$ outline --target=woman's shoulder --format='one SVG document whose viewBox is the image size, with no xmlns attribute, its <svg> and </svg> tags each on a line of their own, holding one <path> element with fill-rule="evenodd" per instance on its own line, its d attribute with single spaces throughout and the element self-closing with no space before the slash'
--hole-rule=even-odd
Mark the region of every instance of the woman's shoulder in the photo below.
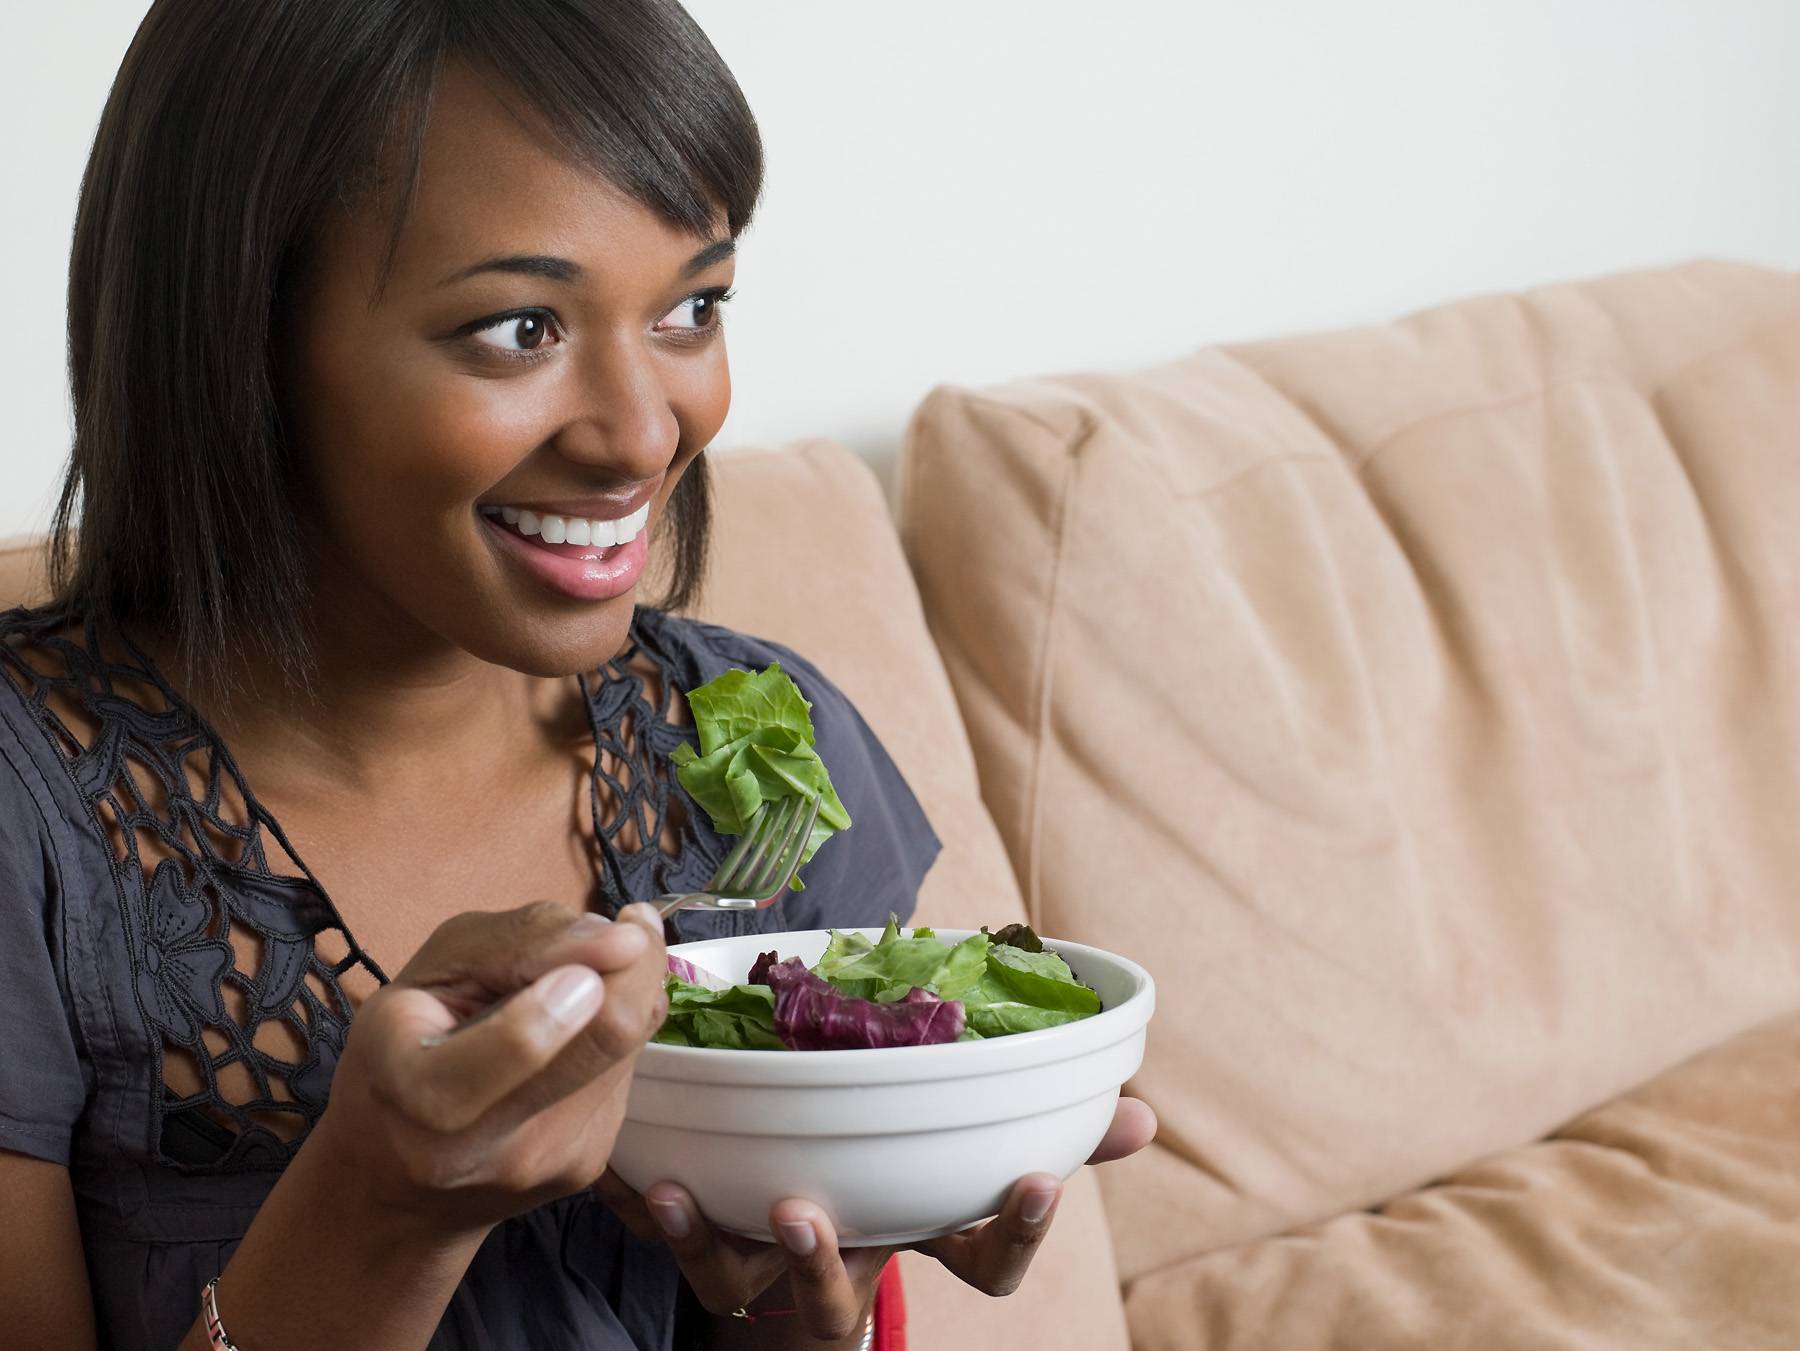
<svg viewBox="0 0 1800 1351">
<path fill-rule="evenodd" d="M 151 667 L 106 653 L 94 615 L 76 607 L 45 606 L 0 611 L 0 757 L 11 767 L 16 784 L 0 785 L 0 790 L 29 796 L 68 854 L 82 857 L 84 867 L 96 857 L 110 864 L 113 849 L 98 823 L 101 807 L 134 800 L 128 792 L 111 799 L 129 763 L 160 763 L 158 755 L 144 755 L 133 743 L 155 743 L 163 748 L 193 742 L 191 722 Z M 0 812 L 16 804 L 0 795 Z"/>
<path fill-rule="evenodd" d="M 29 724 L 53 741 L 64 740 L 63 751 L 76 751 L 72 730 L 60 717 L 72 713 L 78 723 L 104 724 L 108 708 L 122 708 L 131 701 L 122 681 L 126 673 L 101 657 L 94 619 L 83 609 L 47 604 L 39 607 L 17 607 L 0 613 L 0 715 L 17 729 Z"/>
<path fill-rule="evenodd" d="M 0 819 L 22 830 L 27 827 L 38 828 L 55 808 L 50 785 L 40 758 L 31 752 L 35 732 L 17 687 L 0 676 Z M 17 838 L 4 836 L 7 845 L 17 844 Z"/>
<path fill-rule="evenodd" d="M 83 609 L 54 603 L 47 603 L 34 606 L 18 606 L 0 611 L 0 637 L 10 643 L 33 642 L 83 631 L 88 613 Z"/>
<path fill-rule="evenodd" d="M 0 777 L 0 812 L 16 809 L 15 796 L 27 793 L 43 811 L 49 804 L 50 789 L 44 775 L 45 726 L 52 713 L 52 695 L 58 687 L 80 679 L 79 664 L 64 648 L 72 646 L 67 636 L 72 621 L 66 613 L 46 607 L 31 609 L 22 607 L 0 612 L 0 757 L 13 771 Z"/>
<path fill-rule="evenodd" d="M 15 920 L 24 910 L 41 909 L 48 901 L 48 883 L 55 851 L 52 844 L 56 824 L 68 814 L 57 793 L 58 776 L 22 691 L 6 673 L 0 671 L 0 900 Z M 0 616 L 0 633 L 4 633 L 10 615 Z"/>
<path fill-rule="evenodd" d="M 19 701 L 34 715 L 46 704 L 50 691 L 66 687 L 80 687 L 94 683 L 91 678 L 101 663 L 96 656 L 93 626 L 84 610 L 49 604 L 36 607 L 17 607 L 0 612 L 0 692 L 10 688 L 19 699 L 0 701 L 0 707 L 9 708 Z"/>
<path fill-rule="evenodd" d="M 89 856 L 72 847 L 75 834 L 71 785 L 55 764 L 51 747 L 36 725 L 29 694 L 32 682 L 14 671 L 21 658 L 17 633 L 30 630 L 31 613 L 15 610 L 0 614 L 0 895 L 0 1021 L 18 1054 L 0 1059 L 0 1147 L 67 1164 L 75 1121 L 83 1109 L 88 1087 L 74 1041 L 75 1010 L 62 978 L 69 962 L 62 935 L 71 905 L 76 914 L 101 877 L 99 849 Z"/>
</svg>

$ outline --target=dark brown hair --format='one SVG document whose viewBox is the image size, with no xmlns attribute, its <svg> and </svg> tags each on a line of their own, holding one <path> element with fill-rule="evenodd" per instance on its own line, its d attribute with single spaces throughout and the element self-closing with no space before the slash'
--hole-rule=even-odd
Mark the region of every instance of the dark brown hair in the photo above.
<svg viewBox="0 0 1800 1351">
<path fill-rule="evenodd" d="M 307 592 L 299 541 L 288 506 L 291 449 L 283 429 L 272 347 L 283 294 L 327 212 L 365 200 L 378 183 L 395 180 L 396 235 L 412 190 L 433 86 L 446 61 L 468 61 L 520 92 L 570 154 L 673 224 L 705 237 L 723 216 L 734 237 L 746 227 L 761 191 L 762 155 L 757 127 L 737 85 L 704 35 L 674 0 L 156 0 L 127 53 L 105 107 L 81 186 L 69 279 L 69 353 L 76 435 L 51 534 L 51 579 L 60 604 L 172 630 L 187 677 L 228 686 L 233 655 L 258 644 L 294 682 L 310 670 L 304 620 Z M 677 609 L 694 598 L 703 572 L 710 512 L 705 456 L 698 458 L 672 494 L 673 572 L 663 606 Z"/>
</svg>

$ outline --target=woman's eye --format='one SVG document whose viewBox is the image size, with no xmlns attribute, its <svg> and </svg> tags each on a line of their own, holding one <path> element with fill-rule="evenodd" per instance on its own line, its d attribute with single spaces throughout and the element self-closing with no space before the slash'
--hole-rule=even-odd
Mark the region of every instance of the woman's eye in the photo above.
<svg viewBox="0 0 1800 1351">
<path fill-rule="evenodd" d="M 510 316 L 474 332 L 472 336 L 483 344 L 504 352 L 515 353 L 532 352 L 554 341 L 555 336 L 548 319 L 543 315 L 534 313 Z"/>
<path fill-rule="evenodd" d="M 714 291 L 687 297 L 657 323 L 658 330 L 700 330 L 713 327 L 718 323 L 720 306 L 731 295 Z"/>
</svg>

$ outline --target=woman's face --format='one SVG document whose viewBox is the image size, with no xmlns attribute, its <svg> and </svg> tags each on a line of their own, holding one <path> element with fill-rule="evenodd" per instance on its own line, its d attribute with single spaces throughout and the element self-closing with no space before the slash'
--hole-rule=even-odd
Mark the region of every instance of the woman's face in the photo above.
<svg viewBox="0 0 1800 1351">
<path fill-rule="evenodd" d="M 287 324 L 283 394 L 297 445 L 297 506 L 317 593 L 321 642 L 349 629 L 360 647 L 435 642 L 544 677 L 593 668 L 623 647 L 649 538 L 680 475 L 717 433 L 731 393 L 718 304 L 734 273 L 727 233 L 696 239 L 565 157 L 472 72 L 452 68 L 436 90 L 417 189 L 384 285 L 379 284 L 392 226 L 375 210 L 337 223 L 319 243 Z"/>
</svg>

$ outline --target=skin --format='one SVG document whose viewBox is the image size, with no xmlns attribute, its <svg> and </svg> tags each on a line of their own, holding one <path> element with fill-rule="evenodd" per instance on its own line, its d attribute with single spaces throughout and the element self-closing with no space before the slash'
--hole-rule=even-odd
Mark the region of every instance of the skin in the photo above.
<svg viewBox="0 0 1800 1351">
<path fill-rule="evenodd" d="M 698 240 L 664 222 L 587 170 L 557 157 L 473 76 L 452 71 L 438 95 L 418 190 L 386 285 L 371 307 L 387 239 L 381 219 L 355 217 L 328 238 L 314 268 L 286 375 L 296 439 L 305 449 L 300 490 L 320 613 L 330 618 L 318 644 L 345 680 L 345 662 L 375 662 L 434 677 L 526 687 L 531 677 L 558 679 L 608 660 L 624 644 L 635 596 L 590 603 L 558 597 L 508 563 L 488 541 L 474 505 L 559 499 L 637 485 L 655 487 L 653 515 L 726 418 L 731 386 L 717 310 L 690 300 L 697 293 L 729 287 L 735 271 L 729 258 L 689 275 L 688 263 L 726 233 Z M 582 268 L 576 280 L 557 281 L 488 272 L 444 284 L 445 277 L 502 254 L 552 256 Z M 472 334 L 468 325 L 527 307 L 554 318 L 540 334 L 512 319 Z"/>
<path fill-rule="evenodd" d="M 700 238 L 672 226 L 560 152 L 515 99 L 468 69 L 450 68 L 438 88 L 418 188 L 387 271 L 391 218 L 372 208 L 334 220 L 316 245 L 283 334 L 279 365 L 301 465 L 293 499 L 315 591 L 316 699 L 287 694 L 269 671 L 247 673 L 259 697 L 215 704 L 211 714 L 250 782 L 326 884 L 353 934 L 397 979 L 360 1008 L 326 1115 L 300 1155 L 324 1173 L 359 1175 L 387 1214 L 417 1215 L 421 1231 L 441 1235 L 432 1269 L 383 1277 L 421 1319 L 449 1289 L 485 1227 L 601 1175 L 635 1054 L 660 1018 L 661 936 L 641 946 L 569 938 L 562 928 L 597 899 L 584 810 L 593 747 L 569 675 L 601 666 L 624 647 L 636 594 L 579 602 L 555 594 L 497 550 L 477 508 L 650 488 L 653 528 L 675 484 L 722 425 L 731 388 L 717 309 L 693 298 L 732 284 L 730 256 L 693 266 L 724 233 Z M 781 1202 L 770 1218 L 790 1247 L 751 1244 L 713 1232 L 681 1189 L 661 1183 L 639 1198 L 608 1174 L 594 1187 L 639 1235 L 667 1242 L 710 1310 L 798 1305 L 798 1319 L 718 1322 L 718 1345 L 853 1345 L 887 1250 L 838 1251 L 827 1216 L 805 1201 Z M 973 1286 L 1003 1294 L 1018 1284 L 1055 1211 L 1057 1178 L 1023 1178 L 1001 1216 L 983 1228 L 921 1246 Z M 433 1049 L 417 1043 L 479 1013 L 539 1007 L 546 981 L 570 963 L 603 973 L 600 1009 L 578 1033 L 523 1056 L 499 1013 Z M 237 1339 L 294 1324 L 280 1300 L 284 1242 L 274 1217 L 251 1231 L 219 1290 Z M 445 283 L 472 264 L 504 255 L 554 256 L 575 265 L 569 280 L 491 271 Z M 1147 1107 L 1125 1102 L 1096 1162 L 1141 1149 L 1155 1129 Z M 563 899 L 477 934 L 467 914 L 538 895 Z M 305 1170 L 291 1169 L 265 1210 L 306 1224 Z M 477 1080 L 507 1089 L 500 1099 L 455 1106 L 451 1086 Z M 421 1245 L 417 1232 L 346 1257 L 347 1268 Z M 530 309 L 538 327 L 499 318 Z M 452 1050 L 468 1063 L 437 1074 Z"/>
</svg>

